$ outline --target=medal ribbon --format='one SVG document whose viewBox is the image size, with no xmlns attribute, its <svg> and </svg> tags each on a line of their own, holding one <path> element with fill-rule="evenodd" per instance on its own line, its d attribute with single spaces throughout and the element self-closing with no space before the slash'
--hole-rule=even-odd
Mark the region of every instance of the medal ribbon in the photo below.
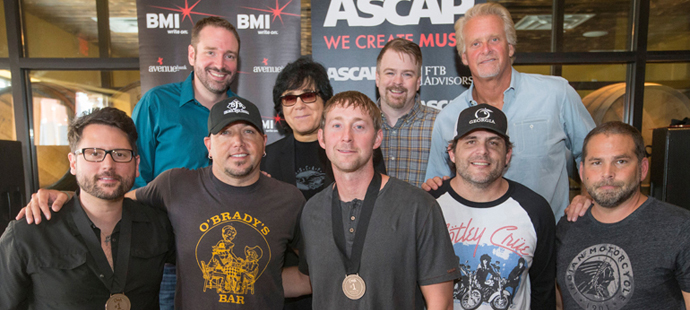
<svg viewBox="0 0 690 310">
<path fill-rule="evenodd" d="M 333 190 L 332 201 L 332 231 L 334 240 L 339 250 L 340 255 L 345 267 L 347 275 L 353 274 L 357 274 L 359 271 L 364 243 L 369 223 L 379 191 L 381 183 L 381 175 L 376 171 L 367 189 L 366 195 L 362 205 L 362 209 L 360 213 L 360 219 L 357 225 L 355 238 L 353 244 L 351 254 L 349 258 L 347 257 L 345 235 L 339 197 L 336 184 Z"/>
<path fill-rule="evenodd" d="M 120 240 L 118 246 L 117 258 L 113 263 L 113 268 L 112 270 L 100 245 L 100 240 L 96 236 L 90 226 L 89 221 L 84 210 L 75 210 L 74 214 L 74 218 L 76 225 L 86 244 L 100 274 L 96 275 L 105 285 L 109 290 L 111 294 L 123 293 L 124 291 L 129 261 L 132 231 L 132 222 L 130 210 L 123 203 L 122 217 L 120 224 Z M 75 197 L 75 207 L 81 208 L 78 197 Z M 99 276 L 104 274 L 104 277 Z"/>
</svg>

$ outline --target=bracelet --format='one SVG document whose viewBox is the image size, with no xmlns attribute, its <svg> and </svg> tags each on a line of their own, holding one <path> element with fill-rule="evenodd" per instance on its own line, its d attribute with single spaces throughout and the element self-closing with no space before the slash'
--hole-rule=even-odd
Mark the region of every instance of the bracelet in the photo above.
<svg viewBox="0 0 690 310">
<path fill-rule="evenodd" d="M 65 191 L 59 191 L 63 193 L 68 196 L 67 201 L 69 201 L 72 197 L 71 192 Z"/>
</svg>

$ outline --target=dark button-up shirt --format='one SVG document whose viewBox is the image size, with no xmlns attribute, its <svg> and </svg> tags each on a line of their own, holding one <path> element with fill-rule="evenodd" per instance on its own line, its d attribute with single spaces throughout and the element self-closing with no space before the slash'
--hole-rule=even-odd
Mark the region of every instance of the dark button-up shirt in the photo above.
<svg viewBox="0 0 690 310">
<path fill-rule="evenodd" d="M 109 289 L 101 280 L 110 281 L 109 277 L 100 272 L 95 261 L 77 227 L 77 221 L 88 221 L 81 206 L 78 195 L 65 205 L 61 211 L 54 214 L 50 221 L 45 221 L 38 225 L 29 225 L 24 221 L 12 221 L 0 239 L 0 309 L 22 309 L 27 307 L 31 309 L 103 309 L 111 293 Z M 129 262 L 124 293 L 130 299 L 133 309 L 158 309 L 158 294 L 164 263 L 174 257 L 174 243 L 172 229 L 165 213 L 137 203 L 126 198 L 123 204 L 124 212 L 130 212 L 132 221 L 132 236 Z M 118 264 L 115 260 L 116 274 Z"/>
</svg>

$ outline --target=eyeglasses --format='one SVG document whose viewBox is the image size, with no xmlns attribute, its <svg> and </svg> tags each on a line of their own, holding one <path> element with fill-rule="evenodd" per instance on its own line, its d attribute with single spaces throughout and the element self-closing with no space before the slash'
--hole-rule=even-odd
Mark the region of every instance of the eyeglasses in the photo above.
<svg viewBox="0 0 690 310">
<path fill-rule="evenodd" d="M 285 95 L 281 97 L 280 98 L 283 106 L 287 107 L 292 106 L 296 104 L 297 98 L 299 98 L 305 103 L 312 103 L 316 101 L 318 94 L 316 91 L 309 91 L 311 92 L 306 92 L 299 95 Z"/>
<path fill-rule="evenodd" d="M 102 162 L 105 158 L 107 154 L 110 154 L 113 161 L 121 163 L 125 163 L 129 162 L 133 159 L 134 155 L 134 151 L 127 149 L 120 149 L 106 150 L 99 148 L 83 148 L 83 149 L 75 151 L 76 155 L 82 154 L 85 160 L 91 162 Z"/>
</svg>

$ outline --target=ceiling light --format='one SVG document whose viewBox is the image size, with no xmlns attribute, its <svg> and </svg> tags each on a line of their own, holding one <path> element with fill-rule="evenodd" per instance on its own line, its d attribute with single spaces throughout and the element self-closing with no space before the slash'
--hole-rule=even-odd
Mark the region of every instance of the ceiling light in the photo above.
<svg viewBox="0 0 690 310">
<path fill-rule="evenodd" d="M 109 17 L 110 26 L 110 30 L 115 33 L 138 33 L 137 18 L 135 17 Z M 97 18 L 95 17 L 90 18 L 97 22 Z"/>
<path fill-rule="evenodd" d="M 552 30 L 552 17 L 551 13 L 546 15 L 527 15 L 520 20 L 515 25 L 516 30 Z M 564 24 L 563 26 L 564 30 L 572 29 L 583 23 L 589 19 L 595 16 L 595 14 L 564 14 Z"/>
<path fill-rule="evenodd" d="M 604 36 L 608 34 L 608 31 L 589 31 L 582 34 L 585 37 L 593 38 L 597 37 L 601 37 Z"/>
</svg>

